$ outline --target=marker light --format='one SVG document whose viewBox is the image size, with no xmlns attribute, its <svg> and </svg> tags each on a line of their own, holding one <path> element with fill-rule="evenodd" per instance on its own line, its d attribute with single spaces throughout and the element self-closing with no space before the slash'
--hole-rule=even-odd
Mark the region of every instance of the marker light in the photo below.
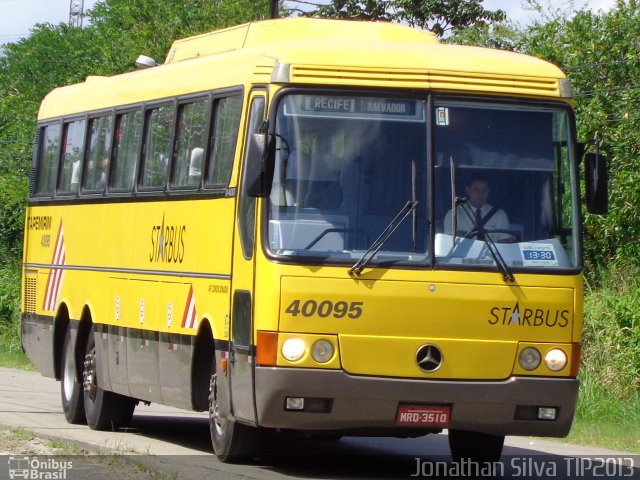
<svg viewBox="0 0 640 480">
<path fill-rule="evenodd" d="M 300 360 L 306 352 L 306 344 L 302 339 L 298 338 L 287 338 L 283 343 L 281 351 L 284 358 L 289 361 L 294 362 Z"/>
<path fill-rule="evenodd" d="M 326 363 L 333 357 L 334 351 L 333 345 L 329 341 L 322 339 L 320 339 L 313 344 L 311 350 L 311 355 L 314 360 L 319 363 Z"/>
<path fill-rule="evenodd" d="M 540 352 L 536 349 L 532 347 L 528 347 L 523 349 L 519 357 L 519 363 L 521 367 L 525 370 L 530 371 L 534 370 L 540 365 L 541 361 L 541 356 Z"/>
<path fill-rule="evenodd" d="M 555 372 L 560 371 L 566 367 L 567 363 L 567 356 L 563 350 L 556 348 L 549 350 L 545 356 L 545 363 L 547 367 L 551 370 Z"/>
</svg>

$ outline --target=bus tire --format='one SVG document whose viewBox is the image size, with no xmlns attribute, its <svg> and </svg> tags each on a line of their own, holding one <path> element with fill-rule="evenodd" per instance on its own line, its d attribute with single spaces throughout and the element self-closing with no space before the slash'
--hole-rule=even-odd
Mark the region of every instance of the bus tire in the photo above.
<svg viewBox="0 0 640 480">
<path fill-rule="evenodd" d="M 452 457 L 455 462 L 459 462 L 463 459 L 478 462 L 499 462 L 502 451 L 504 442 L 504 436 L 461 430 L 449 430 L 448 435 L 448 439 Z"/>
<path fill-rule="evenodd" d="M 132 398 L 102 389 L 98 384 L 97 373 L 97 360 L 93 326 L 88 337 L 83 374 L 84 398 L 84 408 L 88 426 L 94 430 L 115 430 L 128 424 L 135 408 L 136 401 Z"/>
<path fill-rule="evenodd" d="M 217 401 L 217 377 L 215 373 L 211 377 L 210 387 L 209 404 L 209 418 L 210 432 L 213 449 L 215 454 L 220 461 L 224 463 L 246 463 L 252 460 L 258 451 L 260 432 L 258 428 L 249 426 L 227 418 L 223 418 L 220 413 Z"/>
<path fill-rule="evenodd" d="M 71 343 L 71 331 L 67 327 L 63 344 L 62 355 L 61 384 L 61 397 L 63 410 L 67 423 L 76 424 L 86 423 L 86 417 L 84 407 L 84 397 L 82 384 L 77 379 L 77 365 L 76 356 Z"/>
</svg>

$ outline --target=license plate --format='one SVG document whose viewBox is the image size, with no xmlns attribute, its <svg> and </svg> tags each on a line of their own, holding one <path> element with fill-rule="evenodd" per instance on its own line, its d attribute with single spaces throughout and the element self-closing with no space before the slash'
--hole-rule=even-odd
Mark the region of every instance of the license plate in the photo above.
<svg viewBox="0 0 640 480">
<path fill-rule="evenodd" d="M 397 414 L 397 423 L 401 425 L 416 425 L 442 427 L 448 427 L 450 418 L 450 407 L 446 406 L 431 406 L 409 405 L 400 405 Z"/>
</svg>

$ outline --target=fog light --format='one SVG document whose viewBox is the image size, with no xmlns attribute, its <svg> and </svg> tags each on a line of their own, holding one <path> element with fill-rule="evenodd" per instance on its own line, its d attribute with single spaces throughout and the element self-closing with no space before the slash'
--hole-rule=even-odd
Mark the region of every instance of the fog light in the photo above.
<svg viewBox="0 0 640 480">
<path fill-rule="evenodd" d="M 297 338 L 289 338 L 284 341 L 282 347 L 282 355 L 286 360 L 294 362 L 300 360 L 306 352 L 306 346 L 305 342 L 301 339 Z"/>
<path fill-rule="evenodd" d="M 321 339 L 314 343 L 311 349 L 311 355 L 314 360 L 319 363 L 325 363 L 329 361 L 333 357 L 334 351 L 333 345 L 327 340 Z"/>
<path fill-rule="evenodd" d="M 560 371 L 566 367 L 567 363 L 567 356 L 563 350 L 556 348 L 549 350 L 545 356 L 545 363 L 547 367 L 551 370 L 555 372 Z"/>
<path fill-rule="evenodd" d="M 304 408 L 304 398 L 300 397 L 286 397 L 286 401 L 285 408 L 287 410 L 303 410 Z"/>
<path fill-rule="evenodd" d="M 556 419 L 557 409 L 554 407 L 539 407 L 538 410 L 537 416 L 539 420 L 554 420 Z"/>
<path fill-rule="evenodd" d="M 535 370 L 539 366 L 541 362 L 541 356 L 540 352 L 536 349 L 532 347 L 528 347 L 523 349 L 519 357 L 519 363 L 522 368 L 529 371 Z"/>
</svg>

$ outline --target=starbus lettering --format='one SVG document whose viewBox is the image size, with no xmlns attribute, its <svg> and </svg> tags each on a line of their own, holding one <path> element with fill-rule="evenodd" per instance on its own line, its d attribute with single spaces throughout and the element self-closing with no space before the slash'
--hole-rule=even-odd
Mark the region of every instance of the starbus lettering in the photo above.
<svg viewBox="0 0 640 480">
<path fill-rule="evenodd" d="M 149 256 L 149 262 L 170 263 L 182 263 L 185 255 L 185 247 L 186 225 L 165 225 L 165 219 L 163 214 L 162 224 L 153 226 L 151 230 L 151 250 Z"/>
<path fill-rule="evenodd" d="M 489 325 L 544 327 L 542 326 L 563 328 L 569 326 L 570 315 L 570 311 L 565 309 L 553 309 L 527 308 L 521 309 L 517 302 L 514 307 L 493 307 L 490 311 L 491 316 L 488 320 Z"/>
</svg>

